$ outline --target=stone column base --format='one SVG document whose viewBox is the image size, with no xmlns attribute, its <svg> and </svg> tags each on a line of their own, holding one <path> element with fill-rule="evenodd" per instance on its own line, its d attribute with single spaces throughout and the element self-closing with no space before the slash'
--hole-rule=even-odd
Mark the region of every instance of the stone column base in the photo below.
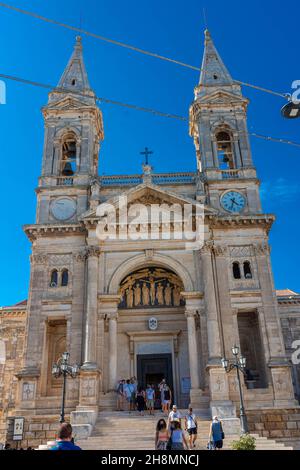
<svg viewBox="0 0 300 470">
<path fill-rule="evenodd" d="M 77 439 L 87 439 L 91 435 L 92 431 L 97 419 L 98 414 L 98 410 L 87 409 L 83 409 L 77 410 L 81 407 L 77 407 L 77 409 L 71 413 L 71 425 L 72 423 L 74 437 Z"/>
<path fill-rule="evenodd" d="M 93 410 L 98 410 L 99 397 L 100 381 L 101 374 L 99 370 L 95 369 L 87 370 L 81 369 L 79 378 L 80 380 L 79 405 L 79 407 L 86 409 L 89 408 Z"/>
<path fill-rule="evenodd" d="M 217 417 L 221 419 L 230 418 L 236 418 L 236 408 L 234 404 L 233 404 L 231 400 L 220 400 L 218 401 L 212 401 L 211 400 L 210 405 L 212 416 L 219 416 Z"/>
</svg>

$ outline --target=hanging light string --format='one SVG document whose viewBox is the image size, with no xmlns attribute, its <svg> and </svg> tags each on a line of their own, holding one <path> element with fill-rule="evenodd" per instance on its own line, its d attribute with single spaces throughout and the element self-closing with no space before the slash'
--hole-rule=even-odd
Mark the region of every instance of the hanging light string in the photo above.
<svg viewBox="0 0 300 470">
<path fill-rule="evenodd" d="M 99 97 L 95 96 L 95 100 L 100 103 L 112 104 L 118 106 L 152 114 L 158 116 L 168 118 L 185 122 L 189 121 L 187 117 L 182 116 L 174 114 L 162 112 L 152 108 L 147 108 L 132 104 L 122 102 L 103 97 Z M 87 95 L 78 91 L 65 88 L 52 86 L 52 85 L 34 81 L 15 76 L 0 73 L 0 78 L 14 81 L 22 84 L 29 85 L 46 89 L 51 90 L 56 93 L 66 94 L 67 93 L 85 98 L 89 95 Z M 300 143 L 285 139 L 272 137 L 259 134 L 253 132 L 249 132 L 248 135 L 261 139 L 290 145 L 300 147 Z"/>
<path fill-rule="evenodd" d="M 121 47 L 161 60 L 169 62 L 190 69 L 201 72 L 201 68 L 181 61 L 177 60 L 143 49 L 118 41 L 103 36 L 59 21 L 45 17 L 36 13 L 13 6 L 6 3 L 0 2 L 0 7 L 43 21 L 47 23 L 71 30 L 77 33 L 91 37 Z M 234 80 L 236 84 L 252 88 L 264 92 L 287 99 L 290 97 L 289 93 L 282 93 L 245 82 Z"/>
</svg>

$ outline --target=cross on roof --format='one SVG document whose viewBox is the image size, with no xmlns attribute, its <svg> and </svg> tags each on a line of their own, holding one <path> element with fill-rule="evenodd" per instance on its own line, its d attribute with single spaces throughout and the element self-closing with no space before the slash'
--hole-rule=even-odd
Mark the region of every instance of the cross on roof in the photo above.
<svg viewBox="0 0 300 470">
<path fill-rule="evenodd" d="M 153 154 L 153 151 L 149 150 L 148 147 L 145 147 L 144 151 L 139 153 L 142 155 L 145 155 L 145 164 L 147 165 L 149 164 L 148 159 L 149 155 Z"/>
</svg>

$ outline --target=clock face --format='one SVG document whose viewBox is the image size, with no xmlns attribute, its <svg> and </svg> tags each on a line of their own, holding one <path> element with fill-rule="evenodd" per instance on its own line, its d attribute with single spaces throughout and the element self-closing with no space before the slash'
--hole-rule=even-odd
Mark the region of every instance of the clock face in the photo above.
<svg viewBox="0 0 300 470">
<path fill-rule="evenodd" d="M 240 193 L 236 191 L 227 191 L 221 198 L 221 205 L 225 210 L 229 212 L 236 213 L 241 212 L 244 208 L 246 204 L 246 200 L 244 196 Z"/>
<path fill-rule="evenodd" d="M 74 200 L 66 198 L 59 198 L 55 200 L 54 200 L 51 205 L 51 212 L 54 217 L 58 220 L 65 220 L 69 219 L 75 214 L 76 210 L 76 203 Z"/>
</svg>

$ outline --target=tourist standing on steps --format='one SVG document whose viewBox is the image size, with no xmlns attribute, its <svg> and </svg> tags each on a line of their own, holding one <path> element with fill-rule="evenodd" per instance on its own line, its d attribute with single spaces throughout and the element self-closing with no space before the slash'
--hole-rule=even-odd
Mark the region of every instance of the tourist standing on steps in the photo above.
<svg viewBox="0 0 300 470">
<path fill-rule="evenodd" d="M 162 412 L 164 411 L 163 405 L 164 399 L 164 388 L 166 384 L 166 380 L 165 379 L 161 379 L 163 380 L 159 383 L 158 388 L 160 392 L 160 396 Z"/>
<path fill-rule="evenodd" d="M 121 381 L 120 379 L 117 389 L 117 411 L 124 411 L 124 389 L 125 381 L 123 378 Z"/>
<path fill-rule="evenodd" d="M 223 433 L 222 423 L 218 418 L 217 416 L 214 416 L 212 422 L 210 426 L 209 439 L 209 444 L 212 443 L 214 449 L 217 450 L 221 450 L 223 446 L 224 432 Z"/>
<path fill-rule="evenodd" d="M 175 425 L 175 421 L 179 421 L 179 423 L 181 419 L 181 415 L 179 411 L 178 410 L 176 405 L 173 405 L 172 410 L 169 414 L 168 419 L 168 429 L 170 432 L 174 429 Z"/>
<path fill-rule="evenodd" d="M 168 431 L 166 422 L 164 419 L 160 419 L 157 424 L 155 438 L 155 449 L 158 450 L 167 450 L 167 446 L 169 439 L 170 436 Z"/>
<path fill-rule="evenodd" d="M 146 391 L 146 405 L 149 412 L 149 415 L 154 414 L 154 402 L 155 392 L 154 388 L 150 385 L 148 383 Z"/>
<path fill-rule="evenodd" d="M 130 381 L 131 398 L 130 403 L 130 409 L 131 411 L 135 411 L 136 403 L 137 385 L 137 384 L 134 379 L 136 378 L 131 378 Z"/>
<path fill-rule="evenodd" d="M 128 379 L 124 385 L 123 389 L 125 398 L 126 400 L 126 407 L 127 411 L 131 412 L 131 401 L 132 389 L 130 384 L 130 380 Z"/>
<path fill-rule="evenodd" d="M 137 410 L 142 417 L 144 415 L 145 403 L 145 392 L 142 387 L 139 387 L 136 397 Z"/>
<path fill-rule="evenodd" d="M 170 433 L 171 445 L 171 450 L 187 450 L 188 448 L 187 442 L 182 429 L 181 428 L 181 424 L 180 419 L 176 419 L 173 423 L 174 426 Z"/>
<path fill-rule="evenodd" d="M 170 411 L 170 406 L 172 399 L 172 393 L 170 387 L 165 383 L 161 390 L 162 402 L 162 410 L 168 417 L 168 415 Z"/>
<path fill-rule="evenodd" d="M 196 446 L 195 443 L 197 436 L 198 427 L 197 420 L 195 414 L 193 414 L 193 411 L 191 406 L 189 406 L 188 414 L 186 415 L 185 420 L 185 428 L 187 431 L 189 435 L 189 441 L 190 449 L 192 449 Z"/>
</svg>

